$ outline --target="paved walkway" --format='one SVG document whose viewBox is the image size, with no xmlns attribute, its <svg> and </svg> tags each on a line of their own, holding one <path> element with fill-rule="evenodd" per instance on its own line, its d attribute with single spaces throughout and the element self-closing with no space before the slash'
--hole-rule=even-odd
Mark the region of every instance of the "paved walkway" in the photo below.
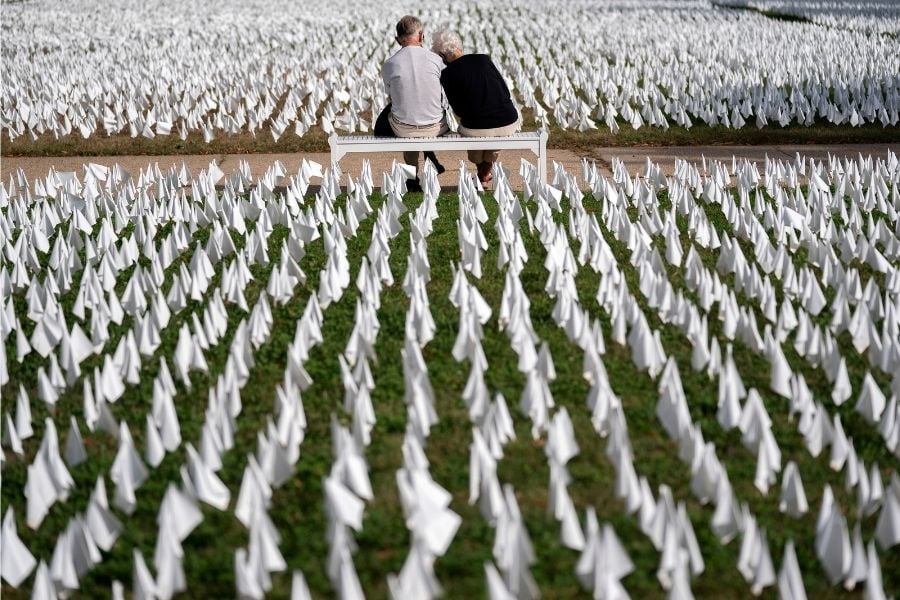
<svg viewBox="0 0 900 600">
<path fill-rule="evenodd" d="M 730 164 L 733 156 L 745 158 L 759 164 L 761 170 L 766 157 L 793 161 L 797 153 L 814 158 L 818 161 L 825 160 L 829 154 L 856 159 L 859 155 L 886 158 L 889 150 L 895 153 L 900 153 L 900 140 L 895 144 L 800 145 L 732 146 L 683 146 L 661 147 L 612 147 L 595 149 L 594 156 L 608 168 L 615 157 L 623 161 L 631 172 L 644 169 L 648 156 L 652 162 L 659 163 L 666 174 L 672 174 L 676 159 L 701 161 L 704 157 L 708 160 L 717 160 Z"/>
<path fill-rule="evenodd" d="M 197 174 L 215 160 L 220 168 L 227 174 L 238 168 L 241 161 L 246 161 L 254 178 L 261 176 L 277 159 L 283 163 L 289 175 L 297 174 L 303 158 L 320 163 L 324 167 L 330 164 L 330 153 L 307 153 L 303 154 L 254 154 L 150 156 L 64 157 L 1 157 L 0 164 L 3 182 L 8 183 L 10 174 L 22 167 L 30 181 L 37 176 L 45 177 L 51 168 L 61 171 L 73 171 L 81 175 L 83 164 L 94 163 L 110 166 L 118 163 L 127 171 L 137 176 L 141 170 L 157 163 L 164 171 L 174 164 L 180 167 L 184 163 L 192 175 Z M 390 171 L 394 160 L 402 163 L 402 155 L 398 153 L 381 153 L 371 155 L 351 154 L 344 157 L 340 164 L 344 173 L 357 177 L 361 171 L 363 160 L 368 158 L 371 164 L 376 186 L 381 186 L 381 172 Z M 447 170 L 439 177 L 440 184 L 446 188 L 458 185 L 460 161 L 467 161 L 465 152 L 438 152 L 438 157 Z M 521 189 L 522 180 L 518 174 L 521 158 L 534 162 L 535 154 L 525 151 L 503 151 L 499 160 L 510 172 L 513 188 Z M 562 163 L 569 172 L 580 173 L 580 155 L 564 150 L 548 150 L 548 171 L 552 169 L 552 161 Z M 473 174 L 473 165 L 468 163 L 467 169 Z"/>
<path fill-rule="evenodd" d="M 610 165 L 614 159 L 623 160 L 631 173 L 642 170 L 648 157 L 660 165 L 667 174 L 672 174 L 676 159 L 699 161 L 704 157 L 731 163 L 732 156 L 745 157 L 762 164 L 767 156 L 792 161 L 796 152 L 822 160 L 830 154 L 855 158 L 861 154 L 867 156 L 886 157 L 889 150 L 900 154 L 900 142 L 893 144 L 808 145 L 790 146 L 683 146 L 661 147 L 618 147 L 596 148 L 583 153 L 567 150 L 548 150 L 548 172 L 552 177 L 553 161 L 563 164 L 567 170 L 580 178 L 582 157 L 596 161 L 606 175 L 610 174 Z M 29 179 L 46 176 L 51 168 L 61 171 L 73 171 L 81 175 L 83 165 L 91 162 L 110 166 L 117 163 L 135 175 L 150 165 L 158 164 L 161 170 L 184 163 L 192 174 L 196 174 L 214 159 L 226 174 L 237 168 L 241 160 L 247 162 L 254 177 L 258 177 L 278 159 L 284 164 L 289 174 L 297 173 L 303 157 L 326 166 L 331 162 L 329 153 L 308 153 L 304 154 L 252 154 L 152 156 L 58 157 L 0 157 L 0 171 L 3 183 L 8 183 L 10 174 L 22 168 Z M 464 152 L 441 152 L 437 155 L 448 170 L 438 179 L 443 187 L 457 186 L 459 175 L 459 163 L 466 160 Z M 521 158 L 534 161 L 533 154 L 520 151 L 506 151 L 501 154 L 501 161 L 511 172 L 511 181 L 514 188 L 521 189 L 521 180 L 518 173 Z M 368 156 L 378 186 L 381 172 L 390 170 L 393 160 L 401 160 L 400 153 L 383 153 Z M 364 156 L 351 153 L 340 162 L 343 172 L 354 175 L 359 174 Z"/>
</svg>

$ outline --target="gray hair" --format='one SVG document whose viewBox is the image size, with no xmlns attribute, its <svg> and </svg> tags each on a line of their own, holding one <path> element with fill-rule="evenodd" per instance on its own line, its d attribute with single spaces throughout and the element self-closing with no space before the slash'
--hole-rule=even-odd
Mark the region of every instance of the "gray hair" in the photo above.
<svg viewBox="0 0 900 600">
<path fill-rule="evenodd" d="M 462 43 L 458 34 L 451 31 L 436 32 L 433 36 L 432 51 L 442 56 L 462 50 Z"/>
<path fill-rule="evenodd" d="M 400 19 L 396 26 L 396 36 L 399 41 L 419 33 L 423 30 L 423 25 L 421 20 L 417 17 L 410 15 L 406 15 Z"/>
</svg>

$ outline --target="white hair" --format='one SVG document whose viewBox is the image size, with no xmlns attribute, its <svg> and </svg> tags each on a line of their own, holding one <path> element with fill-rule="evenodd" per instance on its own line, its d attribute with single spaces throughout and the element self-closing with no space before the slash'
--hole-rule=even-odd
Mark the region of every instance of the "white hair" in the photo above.
<svg viewBox="0 0 900 600">
<path fill-rule="evenodd" d="M 432 51 L 442 56 L 462 50 L 462 43 L 459 35 L 451 31 L 436 32 L 433 36 Z"/>
</svg>

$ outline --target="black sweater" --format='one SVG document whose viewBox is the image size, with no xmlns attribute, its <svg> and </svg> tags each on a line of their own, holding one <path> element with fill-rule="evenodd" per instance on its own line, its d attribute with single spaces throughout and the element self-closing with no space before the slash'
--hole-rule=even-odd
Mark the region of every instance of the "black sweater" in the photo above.
<svg viewBox="0 0 900 600">
<path fill-rule="evenodd" d="M 509 89 L 500 73 L 487 55 L 481 54 L 468 54 L 456 59 L 443 69 L 440 80 L 450 105 L 458 117 L 462 126 L 472 129 L 488 129 L 502 127 L 514 123 L 519 116 L 511 100 Z"/>
</svg>

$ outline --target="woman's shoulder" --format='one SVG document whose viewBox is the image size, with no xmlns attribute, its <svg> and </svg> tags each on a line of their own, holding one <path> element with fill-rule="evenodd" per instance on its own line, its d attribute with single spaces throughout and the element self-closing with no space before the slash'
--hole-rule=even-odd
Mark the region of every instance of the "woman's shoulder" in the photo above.
<svg viewBox="0 0 900 600">
<path fill-rule="evenodd" d="M 492 63 L 490 57 L 485 54 L 465 54 L 448 65 L 445 70 L 450 69 L 457 71 L 480 70 L 489 67 Z"/>
<path fill-rule="evenodd" d="M 468 58 L 469 62 L 475 64 L 483 64 L 492 62 L 490 56 L 486 54 L 475 53 L 471 53 L 464 56 L 463 58 Z"/>
</svg>

